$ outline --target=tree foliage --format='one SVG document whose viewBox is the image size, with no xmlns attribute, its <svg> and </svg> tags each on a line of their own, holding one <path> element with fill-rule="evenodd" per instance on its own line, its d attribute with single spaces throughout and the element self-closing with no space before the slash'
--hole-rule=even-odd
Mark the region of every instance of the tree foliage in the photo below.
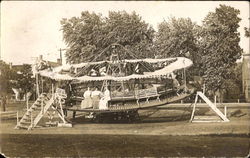
<svg viewBox="0 0 250 158">
<path fill-rule="evenodd" d="M 194 65 L 191 69 L 192 70 L 187 72 L 187 77 L 190 78 L 194 75 L 199 75 L 200 60 L 201 57 L 199 53 L 199 48 L 198 41 L 200 37 L 200 32 L 201 28 L 196 23 L 192 22 L 190 18 L 179 18 L 177 19 L 173 17 L 168 21 L 164 21 L 158 25 L 158 31 L 156 35 L 155 46 L 156 51 L 157 49 L 157 54 L 161 57 L 185 57 L 189 58 L 193 61 Z"/>
<path fill-rule="evenodd" d="M 24 94 L 33 90 L 35 82 L 33 77 L 32 79 L 32 70 L 31 65 L 25 64 L 24 64 L 18 67 L 13 67 L 12 72 L 11 79 L 12 83 L 12 87 L 17 89 L 21 88 Z"/>
<path fill-rule="evenodd" d="M 22 65 L 22 66 L 10 68 L 10 65 L 1 60 L 0 63 L 0 69 L 1 73 L 0 78 L 0 89 L 1 95 L 6 96 L 13 93 L 12 90 L 12 88 L 17 88 L 17 89 L 21 88 L 24 93 L 25 93 L 32 90 L 34 84 L 34 80 L 32 77 L 32 75 L 31 66 L 27 64 Z"/>
<path fill-rule="evenodd" d="M 239 45 L 240 38 L 238 30 L 240 19 L 239 17 L 240 11 L 232 7 L 224 5 L 220 5 L 214 12 L 209 12 L 203 22 L 202 26 L 197 25 L 188 18 L 172 18 L 159 24 L 158 31 L 155 37 L 153 28 L 149 26 L 146 22 L 142 20 L 140 16 L 134 12 L 130 14 L 124 11 L 110 12 L 108 16 L 104 17 L 100 14 L 86 12 L 82 12 L 80 17 L 73 17 L 69 19 L 63 19 L 61 21 L 64 40 L 69 48 L 66 53 L 67 61 L 71 63 L 78 63 L 92 60 L 106 48 L 113 43 L 117 43 L 123 46 L 129 51 L 133 52 L 137 56 L 141 58 L 152 57 L 159 55 L 162 57 L 172 57 L 181 56 L 190 58 L 194 61 L 193 75 L 201 75 L 204 79 L 208 89 L 215 91 L 226 86 L 225 82 L 227 78 L 232 78 L 232 71 L 229 71 L 236 65 L 236 60 L 240 58 L 242 51 Z M 105 54 L 98 60 L 105 60 L 109 54 Z"/>
<path fill-rule="evenodd" d="M 69 19 L 62 19 L 61 23 L 62 25 L 63 37 L 69 49 L 67 50 L 66 54 L 66 58 L 68 62 L 74 63 L 78 63 L 93 60 L 100 52 L 113 43 L 117 43 L 121 45 L 138 56 L 144 56 L 150 54 L 153 43 L 154 31 L 149 25 L 142 20 L 140 16 L 135 13 L 129 14 L 124 11 L 114 12 L 109 12 L 108 17 L 104 17 L 100 14 L 86 12 L 81 12 L 81 17 L 73 17 Z"/>
<path fill-rule="evenodd" d="M 11 91 L 11 84 L 12 86 L 10 79 L 11 81 L 11 73 L 12 73 L 10 68 L 8 64 L 1 60 L 0 61 L 0 90 L 1 96 L 5 96 L 10 93 L 11 93 L 12 89 Z"/>
<path fill-rule="evenodd" d="M 167 22 L 168 21 L 164 21 L 158 25 L 158 32 L 156 36 L 156 40 L 155 45 L 160 56 L 171 57 L 182 56 L 186 57 L 193 56 L 197 55 L 197 41 L 199 30 L 199 26 L 192 22 L 190 18 L 184 19 L 186 18 L 181 18 L 177 19 L 173 17 Z"/>
<path fill-rule="evenodd" d="M 250 28 L 245 27 L 244 29 L 245 31 L 245 35 L 246 37 L 250 37 Z"/>
<path fill-rule="evenodd" d="M 229 6 L 221 5 L 220 4 L 220 8 L 216 8 L 215 12 L 210 12 L 205 18 L 203 22 L 202 30 L 201 47 L 200 45 L 201 50 L 200 52 L 202 56 L 202 63 L 203 77 L 207 86 L 207 88 L 215 91 L 216 90 L 224 88 L 225 82 L 228 78 L 232 77 L 232 71 L 229 70 L 236 64 L 236 60 L 240 58 L 242 51 L 239 45 L 240 38 L 240 34 L 237 30 L 241 19 L 237 16 L 240 14 L 240 11 Z"/>
</svg>

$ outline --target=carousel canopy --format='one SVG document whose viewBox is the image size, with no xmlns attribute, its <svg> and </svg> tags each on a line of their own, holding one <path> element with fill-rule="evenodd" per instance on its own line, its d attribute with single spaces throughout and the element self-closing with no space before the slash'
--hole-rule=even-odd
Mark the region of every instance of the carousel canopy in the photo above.
<svg viewBox="0 0 250 158">
<path fill-rule="evenodd" d="M 101 61 L 84 63 L 60 66 L 55 68 L 51 68 L 39 71 L 37 72 L 42 76 L 47 77 L 56 80 L 74 80 L 79 82 L 100 81 L 106 80 L 119 81 L 127 81 L 133 79 L 157 78 L 170 75 L 171 74 L 175 71 L 178 70 L 190 67 L 193 63 L 190 59 L 182 57 L 176 57 L 176 58 L 154 59 L 149 58 L 143 59 L 135 59 L 127 60 L 129 59 L 121 60 L 118 62 L 129 63 L 136 63 L 143 62 L 151 64 L 161 63 L 163 62 L 174 61 L 160 69 L 156 70 L 152 72 L 146 72 L 143 74 L 133 74 L 126 76 L 113 76 L 109 75 L 99 76 L 91 76 L 85 75 L 76 77 L 69 74 L 62 74 L 61 71 L 68 71 L 73 68 L 75 69 L 78 68 L 83 68 L 91 65 L 95 65 L 107 63 L 111 64 L 115 61 Z"/>
</svg>

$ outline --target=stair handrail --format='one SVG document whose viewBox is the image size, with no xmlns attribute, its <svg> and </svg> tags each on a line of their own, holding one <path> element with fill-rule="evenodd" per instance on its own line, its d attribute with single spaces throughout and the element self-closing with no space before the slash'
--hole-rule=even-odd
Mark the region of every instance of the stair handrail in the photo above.
<svg viewBox="0 0 250 158">
<path fill-rule="evenodd" d="M 33 128 L 33 121 L 32 110 L 30 113 L 31 120 L 30 129 Z"/>
<path fill-rule="evenodd" d="M 61 112 L 60 110 L 59 116 L 62 120 L 65 124 L 66 123 L 64 114 L 62 104 L 66 103 L 65 102 L 66 97 L 67 99 L 67 95 L 65 91 L 65 90 L 57 88 L 55 95 L 55 98 L 59 104 L 60 108 Z"/>
<path fill-rule="evenodd" d="M 43 115 L 44 113 L 44 99 L 42 97 L 41 102 L 41 111 Z"/>
<path fill-rule="evenodd" d="M 38 114 L 34 120 L 34 125 L 36 125 L 40 120 L 39 116 L 40 117 L 42 117 L 40 116 L 44 114 L 44 111 L 47 111 L 49 108 L 49 107 L 47 107 L 47 104 L 48 104 L 52 104 L 54 102 L 54 98 L 52 96 L 48 102 L 46 102 L 46 104 L 44 107 L 43 108 L 43 112 L 41 108 L 41 110 L 39 114 Z M 47 110 L 44 110 L 46 106 L 47 108 L 46 109 Z M 52 103 L 51 103 L 51 100 L 53 100 Z"/>
</svg>

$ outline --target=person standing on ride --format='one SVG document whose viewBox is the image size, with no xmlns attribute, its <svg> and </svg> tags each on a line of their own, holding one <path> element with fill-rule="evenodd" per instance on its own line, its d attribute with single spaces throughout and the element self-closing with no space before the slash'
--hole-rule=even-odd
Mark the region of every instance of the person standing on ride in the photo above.
<svg viewBox="0 0 250 158">
<path fill-rule="evenodd" d="M 91 95 L 92 99 L 93 103 L 92 101 L 93 105 L 93 109 L 98 109 L 99 108 L 99 104 L 100 100 L 103 95 L 101 91 L 99 91 L 97 87 L 96 88 L 92 93 Z"/>
<path fill-rule="evenodd" d="M 104 95 L 105 99 L 109 101 L 110 99 L 111 101 L 110 92 L 108 88 L 107 86 L 104 92 Z"/>
<path fill-rule="evenodd" d="M 104 90 L 104 95 L 101 99 L 99 105 L 99 109 L 108 109 L 108 101 L 111 100 L 110 96 L 110 92 L 106 86 L 105 92 Z"/>
<path fill-rule="evenodd" d="M 88 86 L 88 88 L 86 92 L 85 90 L 83 97 L 84 95 L 84 99 L 81 103 L 81 107 L 82 109 L 86 108 L 90 108 L 94 105 L 92 105 L 92 100 L 91 96 L 92 92 Z"/>
</svg>

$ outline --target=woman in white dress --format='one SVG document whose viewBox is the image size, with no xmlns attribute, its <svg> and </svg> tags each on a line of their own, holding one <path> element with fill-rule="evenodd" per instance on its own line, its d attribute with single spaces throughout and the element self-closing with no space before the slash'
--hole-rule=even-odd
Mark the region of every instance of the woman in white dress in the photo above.
<svg viewBox="0 0 250 158">
<path fill-rule="evenodd" d="M 98 88 L 96 88 L 95 91 L 93 91 L 91 95 L 92 99 L 93 103 L 92 101 L 93 105 L 93 109 L 98 109 L 99 108 L 99 104 L 100 100 L 103 95 L 101 91 L 98 90 Z"/>
<path fill-rule="evenodd" d="M 104 93 L 104 95 L 101 99 L 99 103 L 99 109 L 108 109 L 108 101 L 111 100 L 110 96 L 110 92 L 106 86 L 106 89 Z"/>
<path fill-rule="evenodd" d="M 81 105 L 81 109 L 84 109 L 93 107 L 92 102 L 92 98 L 91 97 L 92 91 L 91 93 L 89 86 L 87 90 L 87 91 L 84 92 L 84 100 L 82 100 Z"/>
</svg>

